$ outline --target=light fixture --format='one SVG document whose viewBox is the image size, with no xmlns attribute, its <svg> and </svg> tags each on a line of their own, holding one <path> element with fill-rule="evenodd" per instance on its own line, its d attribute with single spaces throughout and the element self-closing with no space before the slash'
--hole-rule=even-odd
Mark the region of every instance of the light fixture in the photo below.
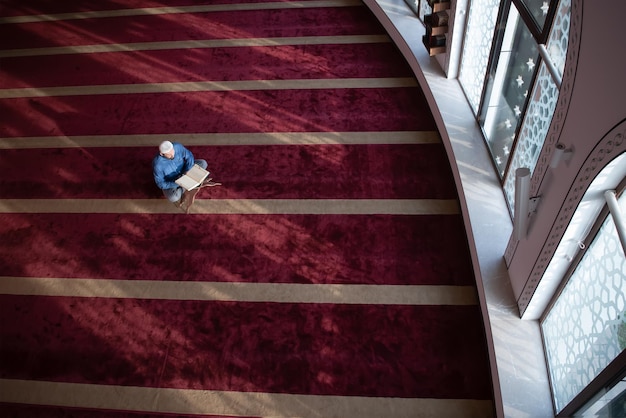
<svg viewBox="0 0 626 418">
<path fill-rule="evenodd" d="M 526 237 L 528 226 L 529 215 L 536 210 L 536 209 L 540 197 L 530 197 L 530 182 L 531 176 L 530 169 L 525 167 L 517 168 L 515 172 L 515 196 L 514 207 L 513 232 L 514 236 L 518 241 Z"/>
<path fill-rule="evenodd" d="M 570 155 L 573 151 L 571 149 L 567 149 L 562 143 L 557 143 L 553 152 L 550 164 L 550 167 L 554 169 L 565 159 L 569 159 Z"/>
<path fill-rule="evenodd" d="M 515 174 L 515 189 L 514 212 L 514 229 L 513 233 L 518 241 L 526 236 L 528 215 L 529 211 L 530 183 L 530 169 L 525 167 L 523 168 L 517 168 Z"/>
</svg>

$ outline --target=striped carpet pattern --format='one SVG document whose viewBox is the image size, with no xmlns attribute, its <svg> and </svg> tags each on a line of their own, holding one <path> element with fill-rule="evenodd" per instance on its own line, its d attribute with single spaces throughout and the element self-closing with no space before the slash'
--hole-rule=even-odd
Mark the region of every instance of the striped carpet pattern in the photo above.
<svg viewBox="0 0 626 418">
<path fill-rule="evenodd" d="M 357 0 L 200 0 L 32 1 L 2 0 L 0 4 L 0 391 L 0 415 L 8 417 L 389 417 L 489 417 L 494 415 L 488 359 L 470 257 L 451 170 L 427 103 L 407 63 L 368 9 Z M 181 142 L 207 164 L 222 186 L 202 189 L 188 215 L 167 201 L 153 183 L 151 161 L 164 139 Z"/>
</svg>

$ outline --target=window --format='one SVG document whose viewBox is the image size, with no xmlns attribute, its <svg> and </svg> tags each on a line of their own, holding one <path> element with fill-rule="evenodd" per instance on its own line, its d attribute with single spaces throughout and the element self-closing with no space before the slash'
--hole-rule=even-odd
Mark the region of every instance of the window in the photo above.
<svg viewBox="0 0 626 418">
<path fill-rule="evenodd" d="M 527 167 L 533 172 L 548 133 L 559 95 L 560 78 L 563 73 L 568 43 L 571 6 L 571 0 L 562 0 L 558 6 L 548 39 L 547 47 L 543 49 L 543 44 L 539 44 L 538 51 L 543 50 L 550 60 L 549 66 L 545 59 L 539 60 L 539 69 L 535 76 L 531 92 L 520 128 L 517 132 L 513 151 L 507 167 L 499 167 L 502 176 L 504 176 L 503 187 L 509 208 L 513 208 L 514 202 L 515 174 L 516 168 Z M 558 73 L 554 75 L 550 68 Z"/>
<path fill-rule="evenodd" d="M 623 370 L 620 377 L 601 388 L 595 396 L 581 408 L 572 415 L 574 417 L 588 418 L 605 417 L 609 418 L 626 417 L 626 370 Z"/>
<path fill-rule="evenodd" d="M 468 12 L 468 19 L 461 59 L 462 64 L 459 70 L 459 80 L 474 114 L 478 113 L 486 74 L 489 62 L 489 57 L 492 45 L 500 4 L 500 0 L 477 0 L 472 2 L 471 8 Z"/>
<path fill-rule="evenodd" d="M 528 27 L 520 18 L 519 13 L 515 7 L 510 7 L 509 11 L 501 25 L 505 28 L 501 37 L 497 60 L 493 61 L 479 115 L 479 122 L 482 127 L 485 138 L 498 172 L 503 178 L 510 157 L 512 153 L 514 142 L 522 122 L 522 117 L 527 105 L 539 59 L 537 44 Z"/>
<path fill-rule="evenodd" d="M 571 0 L 554 1 L 532 0 L 481 0 L 473 2 L 469 11 L 465 42 L 459 73 L 459 80 L 471 106 L 476 114 L 495 166 L 503 182 L 503 186 L 509 207 L 512 212 L 514 196 L 515 170 L 520 167 L 528 167 L 532 172 L 536 164 L 551 122 L 559 92 L 559 82 L 553 79 L 562 75 L 568 43 Z M 547 56 L 550 62 L 544 62 Z"/>
<path fill-rule="evenodd" d="M 583 211 L 594 206 L 602 208 L 594 225 L 589 228 L 577 228 L 584 235 L 590 231 L 588 238 L 574 239 L 577 248 L 565 257 L 573 261 L 564 285 L 541 320 L 541 325 L 555 409 L 560 413 L 575 400 L 580 405 L 582 392 L 610 366 L 619 370 L 624 366 L 615 363 L 623 362 L 626 345 L 626 256 L 624 247 L 616 226 L 623 221 L 626 213 L 626 195 L 623 179 L 616 198 L 619 213 L 612 212 L 602 200 L 604 193 L 598 193 L 611 170 L 616 170 L 622 177 L 625 168 L 626 156 L 622 154 L 604 169 L 590 187 L 576 212 Z M 610 404 L 612 399 L 623 397 L 624 385 L 604 382 L 598 390 L 602 394 L 611 396 L 604 398 L 605 404 Z M 601 407 L 595 400 L 582 409 L 592 411 Z M 572 222 L 579 218 L 584 219 L 585 214 L 577 213 Z"/>
</svg>

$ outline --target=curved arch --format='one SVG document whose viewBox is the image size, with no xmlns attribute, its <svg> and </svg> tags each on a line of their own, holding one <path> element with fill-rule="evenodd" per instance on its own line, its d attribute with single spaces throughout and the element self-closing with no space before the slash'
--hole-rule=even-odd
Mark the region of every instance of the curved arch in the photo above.
<svg viewBox="0 0 626 418">
<path fill-rule="evenodd" d="M 626 151 L 626 118 L 606 134 L 586 159 L 574 181 L 563 203 L 546 241 L 526 283 L 519 301 L 520 311 L 523 315 L 529 306 L 534 295 L 549 266 L 555 255 L 572 220 L 591 184 L 604 169 L 608 165 L 616 158 Z"/>
</svg>

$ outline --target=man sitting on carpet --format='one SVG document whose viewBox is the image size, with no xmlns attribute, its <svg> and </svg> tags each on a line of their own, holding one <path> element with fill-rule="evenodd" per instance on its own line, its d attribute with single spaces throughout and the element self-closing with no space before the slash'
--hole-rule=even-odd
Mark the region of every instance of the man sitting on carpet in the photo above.
<svg viewBox="0 0 626 418">
<path fill-rule="evenodd" d="M 176 142 L 164 141 L 159 145 L 159 152 L 153 160 L 153 173 L 156 184 L 162 191 L 167 199 L 178 206 L 190 205 L 191 202 L 186 202 L 187 198 L 192 192 L 195 196 L 196 190 L 191 192 L 187 192 L 174 181 L 187 172 L 196 164 L 205 169 L 209 166 L 206 161 L 202 159 L 195 159 L 192 153 L 185 147 L 181 144 Z M 204 181 L 209 183 L 211 178 Z"/>
</svg>

